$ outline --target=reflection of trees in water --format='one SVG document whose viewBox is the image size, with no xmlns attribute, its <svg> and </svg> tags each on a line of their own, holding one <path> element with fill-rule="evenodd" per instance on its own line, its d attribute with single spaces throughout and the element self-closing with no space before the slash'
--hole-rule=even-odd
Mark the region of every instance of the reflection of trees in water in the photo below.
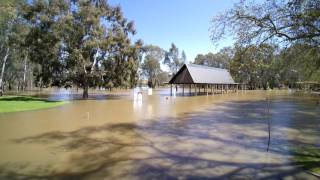
<svg viewBox="0 0 320 180">
<path fill-rule="evenodd" d="M 219 179 L 228 178 L 282 178 L 288 176 L 296 178 L 312 178 L 298 166 L 294 166 L 290 161 L 286 161 L 286 157 L 292 157 L 288 151 L 288 145 L 312 146 L 312 142 L 305 142 L 297 138 L 287 137 L 286 131 L 300 131 L 300 129 L 313 129 L 317 124 L 312 126 L 301 124 L 301 126 L 287 126 L 288 124 L 277 123 L 283 118 L 289 118 L 282 113 L 297 109 L 279 102 L 283 108 L 279 110 L 277 102 L 273 102 L 272 109 L 272 125 L 275 131 L 282 131 L 272 137 L 272 141 L 269 152 L 267 152 L 267 128 L 263 114 L 265 110 L 265 102 L 249 102 L 225 103 L 214 109 L 210 109 L 205 113 L 186 114 L 179 119 L 169 118 L 153 121 L 142 125 L 126 124 L 107 125 L 94 127 L 88 127 L 70 132 L 57 131 L 14 140 L 14 143 L 30 143 L 47 145 L 54 144 L 54 148 L 63 149 L 72 154 L 66 163 L 68 168 L 63 171 L 57 171 L 50 166 L 37 169 L 37 167 L 25 174 L 21 173 L 21 164 L 6 164 L 1 166 L 0 177 L 7 179 L 29 178 L 40 179 L 67 179 L 100 178 L 107 177 L 111 179 L 123 178 L 150 179 L 208 179 L 215 178 Z M 309 118 L 316 118 L 310 114 Z M 267 161 L 266 156 L 272 161 Z M 290 119 L 295 122 L 298 119 Z"/>
</svg>

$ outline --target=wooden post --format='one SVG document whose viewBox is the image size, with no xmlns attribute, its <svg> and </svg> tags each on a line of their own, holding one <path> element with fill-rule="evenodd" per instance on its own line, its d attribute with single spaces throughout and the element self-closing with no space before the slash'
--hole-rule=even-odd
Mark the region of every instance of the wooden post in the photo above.
<svg viewBox="0 0 320 180">
<path fill-rule="evenodd" d="M 172 84 L 170 84 L 170 96 L 172 96 Z"/>
<path fill-rule="evenodd" d="M 206 84 L 206 94 L 208 97 L 208 84 Z"/>
<path fill-rule="evenodd" d="M 191 96 L 191 84 L 189 84 L 189 96 Z"/>
<path fill-rule="evenodd" d="M 184 97 L 184 84 L 182 84 L 182 94 Z"/>
</svg>

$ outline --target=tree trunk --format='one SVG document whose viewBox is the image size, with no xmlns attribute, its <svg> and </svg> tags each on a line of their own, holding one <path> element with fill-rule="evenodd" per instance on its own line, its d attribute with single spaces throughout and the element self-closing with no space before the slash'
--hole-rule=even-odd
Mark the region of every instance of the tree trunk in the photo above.
<svg viewBox="0 0 320 180">
<path fill-rule="evenodd" d="M 23 85 L 22 90 L 24 91 L 26 89 L 27 85 L 26 80 L 27 66 L 27 55 L 25 55 L 24 62 L 24 68 L 23 81 Z"/>
<path fill-rule="evenodd" d="M 88 85 L 85 85 L 83 89 L 83 99 L 88 99 L 88 89 L 89 89 Z"/>
<path fill-rule="evenodd" d="M 2 68 L 0 76 L 0 91 L 1 93 L 0 93 L 2 96 L 2 91 L 3 87 L 2 88 L 3 84 L 3 80 L 5 68 L 7 59 L 9 55 L 10 48 L 7 48 L 6 53 L 3 60 Z"/>
</svg>

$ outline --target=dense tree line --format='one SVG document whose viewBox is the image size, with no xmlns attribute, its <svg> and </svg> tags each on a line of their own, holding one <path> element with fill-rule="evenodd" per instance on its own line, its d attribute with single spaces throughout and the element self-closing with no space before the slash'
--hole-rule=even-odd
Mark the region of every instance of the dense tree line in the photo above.
<svg viewBox="0 0 320 180">
<path fill-rule="evenodd" d="M 128 20 L 124 17 L 120 7 L 113 7 L 103 0 L 73 1 L 58 0 L 52 1 L 39 0 L 33 1 L 23 1 L 11 0 L 13 1 L 1 2 L 1 58 L 2 69 L 0 79 L 0 87 L 3 88 L 4 75 L 6 84 L 10 88 L 11 79 L 15 79 L 15 82 L 19 82 L 22 88 L 26 86 L 26 78 L 32 71 L 32 76 L 30 81 L 34 81 L 38 87 L 46 87 L 51 86 L 66 87 L 75 86 L 83 88 L 83 97 L 87 99 L 89 87 L 133 87 L 137 84 L 138 76 L 137 72 L 141 58 L 142 48 L 142 42 L 138 41 L 132 44 L 130 37 L 136 33 L 133 22 Z M 18 74 L 23 68 L 24 75 Z"/>
<path fill-rule="evenodd" d="M 169 49 L 165 50 L 155 45 L 143 45 L 141 39 L 133 43 L 131 39 L 136 33 L 133 21 L 129 21 L 124 17 L 120 7 L 110 5 L 104 0 L 87 0 L 83 1 L 67 0 L 8 0 L 0 2 L 0 90 L 5 89 L 24 90 L 28 87 L 78 87 L 83 89 L 83 97 L 88 98 L 88 88 L 102 87 L 107 88 L 122 87 L 131 88 L 136 86 L 139 78 L 148 78 L 148 85 L 152 87 L 158 86 L 169 80 L 187 60 L 186 54 L 173 43 Z M 228 69 L 237 82 L 248 84 L 250 89 L 279 87 L 283 85 L 291 86 L 298 81 L 320 81 L 320 3 L 316 1 L 300 1 L 296 0 L 282 1 L 266 1 L 258 3 L 242 0 L 232 8 L 214 17 L 212 21 L 211 38 L 214 44 L 218 44 L 224 37 L 232 36 L 236 41 L 233 47 L 226 47 L 216 53 L 200 54 L 195 58 L 194 63 L 220 68 Z M 169 72 L 161 70 L 161 65 L 168 66 Z"/>
<path fill-rule="evenodd" d="M 222 52 L 215 53 L 210 53 L 206 55 L 198 55 L 193 63 L 228 69 L 237 82 L 248 84 L 250 89 L 262 88 L 264 89 L 278 87 L 285 85 L 291 87 L 296 81 L 320 81 L 320 5 L 319 1 L 300 1 L 296 0 L 282 1 L 266 1 L 259 3 L 244 0 L 234 5 L 234 7 L 214 17 L 212 21 L 211 38 L 214 44 L 218 43 L 225 37 L 232 36 L 236 41 L 228 57 L 221 56 Z"/>
<path fill-rule="evenodd" d="M 205 55 L 199 54 L 195 59 L 194 63 L 197 64 L 220 68 L 228 69 L 236 82 L 247 84 L 249 89 L 258 89 L 277 88 L 284 86 L 292 87 L 296 82 L 303 81 L 313 81 L 320 82 L 320 70 L 318 64 L 320 56 L 320 49 L 309 45 L 295 44 L 287 48 L 280 48 L 276 45 L 263 43 L 257 45 L 253 44 L 248 46 L 234 46 L 233 48 L 229 47 L 228 53 L 222 56 L 224 50 L 222 50 L 217 53 L 209 53 Z"/>
<path fill-rule="evenodd" d="M 213 53 L 209 52 L 208 54 L 199 54 L 195 57 L 194 64 L 197 64 L 209 66 L 218 68 L 229 69 L 230 62 L 232 59 L 234 55 L 234 49 L 230 47 L 224 47 L 226 48 L 222 48 L 218 53 Z"/>
<path fill-rule="evenodd" d="M 88 88 L 102 87 L 106 88 L 121 87 L 131 88 L 136 86 L 139 78 L 147 78 L 149 86 L 153 87 L 161 85 L 169 80 L 170 75 L 174 74 L 186 61 L 185 51 L 180 52 L 173 42 L 168 51 L 154 45 L 143 45 L 142 41 L 131 42 L 131 38 L 136 32 L 133 21 L 129 21 L 124 17 L 120 7 L 110 5 L 104 0 L 88 0 L 84 1 L 62 0 L 36 0 L 32 1 L 18 0 L 11 0 L 0 3 L 1 13 L 0 25 L 1 31 L 0 63 L 1 67 L 0 82 L 0 89 L 11 89 L 23 90 L 27 87 L 31 88 L 35 86 L 40 88 L 53 86 L 62 87 L 78 87 L 83 89 L 83 97 L 88 98 Z M 167 65 L 171 72 L 166 72 L 161 69 L 161 64 Z"/>
</svg>

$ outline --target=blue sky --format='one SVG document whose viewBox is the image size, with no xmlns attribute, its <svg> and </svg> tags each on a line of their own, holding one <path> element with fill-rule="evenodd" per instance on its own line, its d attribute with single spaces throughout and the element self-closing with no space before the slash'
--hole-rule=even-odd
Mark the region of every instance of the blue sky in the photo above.
<svg viewBox="0 0 320 180">
<path fill-rule="evenodd" d="M 126 18 L 134 21 L 137 32 L 134 39 L 142 39 L 145 44 L 152 44 L 157 45 L 167 50 L 169 49 L 172 42 L 176 44 L 180 51 L 185 50 L 189 62 L 194 60 L 195 56 L 200 53 L 217 52 L 221 47 L 233 45 L 231 38 L 221 42 L 218 47 L 214 46 L 211 41 L 209 36 L 210 20 L 216 14 L 232 7 L 235 0 L 109 0 L 108 2 L 112 5 L 120 5 Z"/>
</svg>

